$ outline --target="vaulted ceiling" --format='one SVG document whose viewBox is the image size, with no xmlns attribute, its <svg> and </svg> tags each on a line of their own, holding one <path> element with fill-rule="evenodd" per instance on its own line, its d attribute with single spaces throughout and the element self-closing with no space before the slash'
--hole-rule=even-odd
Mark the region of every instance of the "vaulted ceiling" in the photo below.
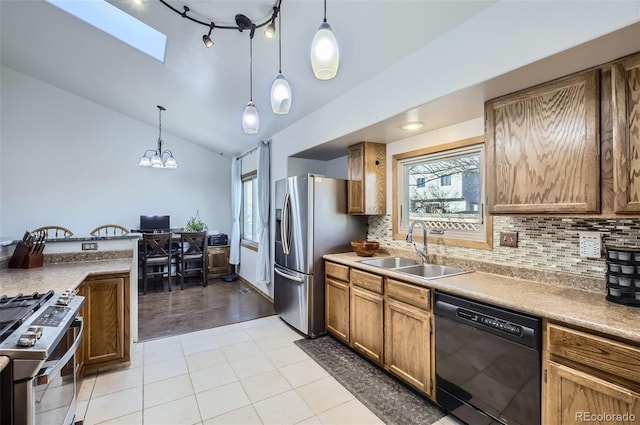
<svg viewBox="0 0 640 425">
<path fill-rule="evenodd" d="M 249 38 L 247 32 L 215 29 L 212 35 L 215 45 L 208 50 L 201 39 L 207 28 L 184 19 L 156 0 L 145 0 L 139 7 L 131 0 L 108 0 L 115 6 L 168 36 L 165 63 L 156 60 L 42 0 L 1 0 L 0 4 L 1 20 L 1 60 L 2 64 L 118 112 L 153 126 L 157 125 L 157 104 L 168 108 L 163 115 L 163 130 L 184 139 L 228 156 L 239 153 L 297 121 L 490 6 L 494 1 L 333 0 L 327 1 L 327 18 L 339 42 L 341 59 L 338 76 L 331 81 L 315 80 L 310 65 L 310 44 L 322 19 L 323 2 L 319 0 L 282 0 L 282 70 L 292 86 L 293 94 L 292 108 L 288 115 L 276 115 L 271 112 L 269 98 L 271 84 L 278 70 L 278 39 L 267 40 L 259 29 L 253 41 L 254 100 L 260 112 L 261 126 L 258 135 L 244 135 L 241 125 L 242 110 L 249 98 Z M 233 25 L 235 15 L 240 12 L 255 21 L 262 21 L 271 14 L 275 0 L 230 1 L 210 0 L 169 0 L 170 4 L 181 10 L 186 4 L 200 20 Z"/>
</svg>

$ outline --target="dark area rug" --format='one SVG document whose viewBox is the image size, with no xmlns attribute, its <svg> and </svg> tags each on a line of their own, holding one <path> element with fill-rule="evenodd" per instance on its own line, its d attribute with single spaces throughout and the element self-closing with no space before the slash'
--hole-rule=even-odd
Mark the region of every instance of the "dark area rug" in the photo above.
<svg viewBox="0 0 640 425">
<path fill-rule="evenodd" d="M 325 336 L 314 339 L 302 339 L 294 342 L 320 365 L 386 424 L 409 425 L 426 425 L 434 423 L 446 415 L 444 411 L 431 402 L 391 376 L 385 371 L 362 357 L 340 342 L 330 336 Z"/>
</svg>

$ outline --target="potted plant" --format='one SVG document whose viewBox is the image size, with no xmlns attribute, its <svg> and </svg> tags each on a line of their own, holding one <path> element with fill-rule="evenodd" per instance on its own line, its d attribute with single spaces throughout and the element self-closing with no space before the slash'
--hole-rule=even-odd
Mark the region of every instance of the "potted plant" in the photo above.
<svg viewBox="0 0 640 425">
<path fill-rule="evenodd" d="M 188 219 L 185 229 L 185 232 L 200 232 L 208 229 L 207 225 L 202 221 L 200 220 L 199 215 L 199 210 L 197 210 L 196 215 Z"/>
</svg>

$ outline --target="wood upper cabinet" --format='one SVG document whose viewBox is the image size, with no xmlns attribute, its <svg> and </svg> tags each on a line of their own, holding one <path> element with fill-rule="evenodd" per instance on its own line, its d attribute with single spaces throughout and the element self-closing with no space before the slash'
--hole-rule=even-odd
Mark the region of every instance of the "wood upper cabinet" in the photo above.
<svg viewBox="0 0 640 425">
<path fill-rule="evenodd" d="M 614 212 L 640 212 L 640 54 L 636 54 L 619 63 L 614 63 L 611 70 L 612 92 L 613 138 L 613 146 Z"/>
<path fill-rule="evenodd" d="M 349 314 L 350 295 L 349 280 L 349 267 L 329 262 L 325 262 L 325 267 L 325 319 L 327 331 L 347 344 L 349 344 L 350 333 L 349 332 L 349 323 L 350 319 Z"/>
<path fill-rule="evenodd" d="M 384 361 L 384 334 L 383 321 L 384 309 L 383 311 L 384 300 L 383 296 L 377 293 L 352 285 L 350 295 L 350 343 L 351 347 L 358 351 L 369 359 L 382 366 Z"/>
<path fill-rule="evenodd" d="M 385 305 L 385 336 L 384 340 L 385 352 L 385 368 L 419 391 L 432 397 L 432 358 L 431 351 L 432 345 L 431 332 L 432 316 L 430 312 L 429 297 L 430 293 L 428 289 L 418 287 L 387 278 L 385 279 L 387 297 Z"/>
<path fill-rule="evenodd" d="M 348 147 L 348 214 L 379 215 L 386 213 L 386 145 L 372 142 L 362 142 Z"/>
<path fill-rule="evenodd" d="M 487 183 L 488 209 L 490 213 L 597 213 L 600 209 L 599 106 L 599 70 L 593 70 L 485 102 L 486 125 Z"/>
<path fill-rule="evenodd" d="M 80 286 L 79 293 L 86 298 L 81 312 L 84 322 L 84 329 L 81 359 L 83 363 L 83 371 L 94 370 L 98 368 L 123 363 L 130 362 L 130 325 L 128 293 L 129 289 L 129 274 L 118 274 L 114 275 L 94 276 L 86 279 Z"/>
<path fill-rule="evenodd" d="M 545 380 L 543 390 L 543 424 L 561 425 L 591 422 L 596 423 L 635 423 L 629 419 L 629 414 L 640 419 L 640 348 L 555 324 L 548 324 L 546 328 L 544 362 Z M 627 420 L 622 417 L 613 417 L 595 422 L 593 418 L 598 415 L 617 415 L 627 415 Z M 591 419 L 584 415 L 590 415 Z"/>
</svg>

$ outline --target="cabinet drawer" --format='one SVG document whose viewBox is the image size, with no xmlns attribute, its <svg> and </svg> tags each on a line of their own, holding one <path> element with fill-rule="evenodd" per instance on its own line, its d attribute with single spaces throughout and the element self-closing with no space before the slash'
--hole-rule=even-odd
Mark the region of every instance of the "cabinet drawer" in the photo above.
<svg viewBox="0 0 640 425">
<path fill-rule="evenodd" d="M 640 349 L 623 343 L 553 324 L 548 324 L 547 335 L 548 349 L 550 353 L 593 368 L 636 382 L 640 383 Z"/>
<path fill-rule="evenodd" d="M 430 310 L 430 289 L 422 288 L 416 286 L 392 279 L 388 278 L 386 280 L 386 290 L 389 297 L 425 310 Z"/>
<path fill-rule="evenodd" d="M 331 276 L 337 279 L 348 282 L 349 280 L 349 268 L 350 267 L 330 262 L 325 262 L 325 273 L 327 276 Z"/>
<path fill-rule="evenodd" d="M 383 294 L 383 277 L 352 268 L 351 273 L 351 283 L 379 294 Z"/>
</svg>

